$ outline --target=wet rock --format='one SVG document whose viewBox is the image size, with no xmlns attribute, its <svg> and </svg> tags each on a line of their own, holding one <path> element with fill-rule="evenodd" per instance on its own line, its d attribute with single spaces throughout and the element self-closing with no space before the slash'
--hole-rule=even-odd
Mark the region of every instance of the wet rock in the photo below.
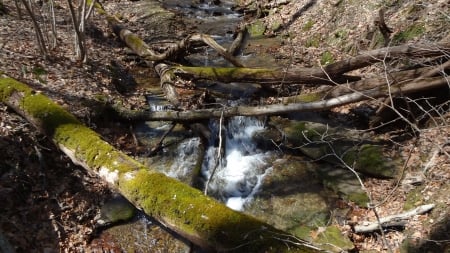
<svg viewBox="0 0 450 253">
<path fill-rule="evenodd" d="M 277 160 L 273 164 L 272 168 L 263 179 L 260 193 L 255 196 L 252 202 L 245 207 L 244 211 L 261 219 L 278 228 L 285 230 L 293 230 L 300 226 L 323 226 L 328 222 L 330 210 L 328 209 L 327 194 L 323 190 L 321 183 L 315 175 L 315 171 L 318 165 L 310 163 L 301 159 L 291 157 Z"/>
<path fill-rule="evenodd" d="M 112 197 L 112 198 L 105 202 L 100 211 L 100 218 L 97 222 L 97 224 L 103 226 L 119 222 L 127 221 L 133 218 L 136 212 L 135 208 L 127 199 L 120 195 L 116 195 Z"/>
<path fill-rule="evenodd" d="M 335 192 L 340 197 L 348 201 L 351 201 L 358 205 L 362 207 L 366 207 L 370 200 L 367 194 L 363 189 L 358 179 L 354 173 L 347 169 L 331 167 L 332 166 L 323 166 L 317 170 L 320 177 L 322 179 L 323 185 Z"/>
<path fill-rule="evenodd" d="M 274 162 L 272 168 L 264 178 L 261 187 L 261 192 L 255 196 L 252 202 L 246 205 L 244 211 L 278 228 L 289 232 L 303 239 L 314 242 L 332 252 L 339 252 L 353 249 L 353 243 L 334 226 L 327 227 L 330 217 L 331 210 L 330 207 L 334 199 L 323 187 L 320 180 L 315 174 L 321 165 L 315 164 L 299 158 L 291 157 L 285 157 Z"/>
<path fill-rule="evenodd" d="M 90 248 L 95 252 L 94 250 L 102 249 L 104 251 L 96 251 L 99 252 L 136 252 L 147 253 L 162 252 L 181 253 L 196 252 L 195 250 L 191 252 L 191 247 L 190 243 L 169 232 L 153 221 L 144 216 L 138 216 L 140 217 L 135 217 L 132 221 L 114 226 L 106 229 L 102 232 L 100 236 L 91 243 Z M 105 249 L 110 249 L 110 251 L 106 251 Z"/>
<path fill-rule="evenodd" d="M 251 37 L 254 38 L 260 37 L 264 35 L 264 33 L 266 30 L 267 29 L 265 25 L 261 20 L 257 20 L 248 26 L 248 31 Z"/>
</svg>

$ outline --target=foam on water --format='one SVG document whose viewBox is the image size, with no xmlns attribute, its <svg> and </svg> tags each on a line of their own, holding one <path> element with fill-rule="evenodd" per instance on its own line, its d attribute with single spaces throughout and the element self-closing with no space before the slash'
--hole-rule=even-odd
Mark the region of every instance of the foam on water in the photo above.
<svg viewBox="0 0 450 253">
<path fill-rule="evenodd" d="M 229 121 L 225 129 L 225 143 L 224 158 L 212 177 L 208 190 L 215 196 L 221 199 L 231 208 L 237 210 L 241 210 L 246 202 L 249 201 L 259 188 L 258 186 L 265 174 L 266 169 L 269 167 L 268 162 L 269 158 L 273 155 L 271 152 L 265 152 L 258 150 L 256 146 L 252 141 L 252 135 L 258 130 L 263 129 L 263 124 L 259 119 L 248 117 L 232 117 Z M 207 149 L 207 156 L 203 165 L 202 171 L 206 178 L 210 177 L 217 159 L 217 147 L 212 146 Z M 216 137 L 218 129 L 217 123 L 212 125 L 212 131 Z M 216 143 L 216 140 L 211 140 L 211 143 Z"/>
<path fill-rule="evenodd" d="M 170 168 L 165 174 L 170 177 L 181 179 L 186 176 L 192 173 L 192 169 L 197 165 L 197 159 L 199 150 L 197 149 L 200 145 L 200 138 L 190 138 L 185 140 L 178 145 L 176 153 L 179 154 L 173 162 Z"/>
</svg>

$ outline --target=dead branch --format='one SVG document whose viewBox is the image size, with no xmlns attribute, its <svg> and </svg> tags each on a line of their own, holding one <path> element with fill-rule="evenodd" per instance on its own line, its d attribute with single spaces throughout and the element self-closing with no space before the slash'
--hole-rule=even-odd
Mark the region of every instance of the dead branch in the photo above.
<svg viewBox="0 0 450 253">
<path fill-rule="evenodd" d="M 423 205 L 409 211 L 402 213 L 385 217 L 380 218 L 378 222 L 365 222 L 364 221 L 362 225 L 358 225 L 353 228 L 356 233 L 364 233 L 376 231 L 380 229 L 380 224 L 382 228 L 400 226 L 405 226 L 409 219 L 413 216 L 423 214 L 429 211 L 434 208 L 435 204 L 426 204 L 428 205 Z"/>
<path fill-rule="evenodd" d="M 441 55 L 450 52 L 450 41 L 433 44 L 415 44 L 403 45 L 392 47 L 387 47 L 365 52 L 364 52 L 357 56 L 344 60 L 333 63 L 324 67 L 325 72 L 329 74 L 331 77 L 371 65 L 377 62 L 381 62 L 400 57 L 416 58 L 421 57 L 432 57 Z"/>
<path fill-rule="evenodd" d="M 295 112 L 301 112 L 325 110 L 351 103 L 383 97 L 387 95 L 387 87 L 378 87 L 373 89 L 343 95 L 325 100 L 304 103 L 278 104 L 254 106 L 241 106 L 216 109 L 204 109 L 185 111 L 157 111 L 153 112 L 141 111 L 128 111 L 123 109 L 117 108 L 119 116 L 123 119 L 133 121 L 137 120 L 142 121 L 142 120 L 155 121 L 159 120 L 174 121 L 193 121 L 202 119 L 215 118 L 220 118 L 223 111 L 223 117 L 242 116 L 261 116 L 281 114 Z M 444 86 L 448 85 L 447 80 L 443 77 L 435 77 L 423 79 L 412 83 L 405 83 L 391 87 L 392 94 L 406 94 L 436 87 Z"/>
<path fill-rule="evenodd" d="M 244 65 L 224 48 L 208 35 L 204 34 L 194 34 L 187 37 L 181 40 L 173 46 L 168 49 L 163 53 L 157 53 L 150 48 L 145 42 L 132 32 L 121 25 L 113 18 L 109 16 L 108 21 L 114 32 L 118 36 L 125 42 L 127 46 L 131 49 L 138 55 L 144 58 L 145 60 L 154 62 L 166 60 L 171 60 L 185 53 L 190 46 L 193 42 L 202 42 L 215 50 L 223 57 L 235 66 L 239 67 L 243 67 Z"/>
</svg>

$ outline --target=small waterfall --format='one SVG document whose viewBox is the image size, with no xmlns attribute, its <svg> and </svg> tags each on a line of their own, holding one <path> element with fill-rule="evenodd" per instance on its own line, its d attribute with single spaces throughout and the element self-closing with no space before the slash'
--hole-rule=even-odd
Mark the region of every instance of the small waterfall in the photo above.
<svg viewBox="0 0 450 253">
<path fill-rule="evenodd" d="M 197 160 L 200 152 L 199 147 L 201 144 L 200 138 L 189 138 L 180 143 L 177 147 L 176 152 L 178 155 L 171 165 L 169 170 L 164 172 L 167 176 L 179 179 L 180 181 L 187 182 L 192 182 L 194 175 L 192 169 L 196 167 L 198 162 Z"/>
<path fill-rule="evenodd" d="M 222 135 L 224 147 L 222 159 L 217 162 L 217 152 L 219 152 L 219 147 L 217 146 L 219 133 L 219 126 L 217 121 L 211 121 L 210 127 L 214 137 L 210 141 L 202 168 L 202 172 L 205 178 L 210 180 L 207 190 L 209 194 L 225 202 L 231 208 L 237 210 L 241 210 L 243 206 L 257 191 L 260 183 L 266 171 L 270 167 L 269 161 L 273 154 L 272 152 L 265 152 L 258 150 L 256 146 L 252 141 L 252 136 L 254 132 L 263 128 L 263 122 L 255 118 L 238 116 L 230 118 L 226 126 L 222 128 Z"/>
</svg>

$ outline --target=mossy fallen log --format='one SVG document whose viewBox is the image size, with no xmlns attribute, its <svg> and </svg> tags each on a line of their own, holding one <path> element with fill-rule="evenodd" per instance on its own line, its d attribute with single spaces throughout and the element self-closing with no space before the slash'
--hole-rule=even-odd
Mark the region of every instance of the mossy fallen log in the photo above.
<svg viewBox="0 0 450 253">
<path fill-rule="evenodd" d="M 205 195 L 202 192 L 143 165 L 105 142 L 97 133 L 86 127 L 71 114 L 42 94 L 34 91 L 25 84 L 5 76 L 0 76 L 0 100 L 25 118 L 51 139 L 75 163 L 98 175 L 120 192 L 137 207 L 163 224 L 208 251 L 255 252 L 317 252 L 319 249 L 285 232 L 279 230 L 255 218 L 233 210 Z"/>
</svg>

